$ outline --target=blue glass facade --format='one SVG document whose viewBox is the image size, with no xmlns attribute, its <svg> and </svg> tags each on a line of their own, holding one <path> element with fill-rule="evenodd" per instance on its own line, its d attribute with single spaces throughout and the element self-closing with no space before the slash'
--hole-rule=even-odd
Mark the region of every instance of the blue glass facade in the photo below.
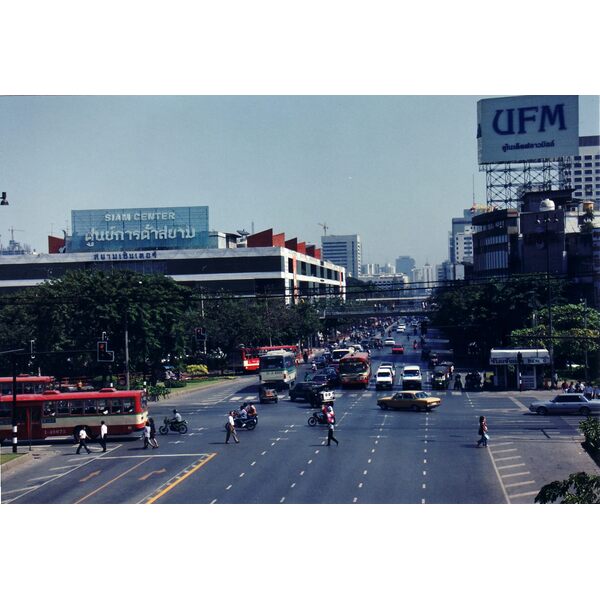
<svg viewBox="0 0 600 600">
<path fill-rule="evenodd" d="M 196 207 L 183 207 L 77 210 L 72 210 L 72 234 L 67 243 L 66 252 L 88 252 L 178 249 L 201 249 L 209 247 L 208 236 L 209 226 L 207 205 Z"/>
</svg>

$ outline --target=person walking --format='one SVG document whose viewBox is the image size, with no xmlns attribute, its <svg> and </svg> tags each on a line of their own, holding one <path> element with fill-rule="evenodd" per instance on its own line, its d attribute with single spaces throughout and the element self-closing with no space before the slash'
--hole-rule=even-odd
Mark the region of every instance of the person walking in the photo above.
<svg viewBox="0 0 600 600">
<path fill-rule="evenodd" d="M 153 449 L 157 448 L 159 447 L 158 443 L 156 439 L 156 429 L 153 417 L 149 417 L 148 421 L 150 428 L 150 433 L 149 442 Z"/>
<path fill-rule="evenodd" d="M 80 454 L 80 451 L 83 446 L 89 455 L 91 452 L 87 446 L 86 442 L 89 438 L 89 437 L 85 428 L 86 427 L 82 427 L 80 430 L 78 435 L 79 439 L 79 445 L 77 449 L 76 454 Z"/>
<path fill-rule="evenodd" d="M 227 432 L 226 437 L 225 444 L 229 444 L 229 439 L 232 435 L 235 443 L 239 443 L 239 439 L 237 437 L 235 430 L 234 414 L 233 411 L 229 411 L 228 420 L 226 424 L 226 428 Z"/>
<path fill-rule="evenodd" d="M 487 444 L 489 438 L 487 421 L 485 416 L 479 416 L 479 429 L 478 434 L 480 435 L 480 439 L 477 443 L 477 447 L 480 447 L 480 444 L 487 448 L 488 442 Z"/>
<path fill-rule="evenodd" d="M 335 415 L 331 406 L 328 409 L 327 417 L 328 421 L 328 431 L 327 446 L 331 446 L 331 441 L 335 441 L 336 445 L 339 445 L 339 441 L 334 437 L 335 423 Z"/>
<path fill-rule="evenodd" d="M 143 433 L 144 444 L 143 449 L 147 449 L 147 448 L 150 444 L 150 440 L 151 428 L 148 421 L 146 421 L 146 422 Z"/>
<path fill-rule="evenodd" d="M 106 441 L 108 430 L 106 423 L 102 419 L 101 423 L 100 430 L 99 442 L 102 447 L 102 452 L 106 452 Z"/>
</svg>

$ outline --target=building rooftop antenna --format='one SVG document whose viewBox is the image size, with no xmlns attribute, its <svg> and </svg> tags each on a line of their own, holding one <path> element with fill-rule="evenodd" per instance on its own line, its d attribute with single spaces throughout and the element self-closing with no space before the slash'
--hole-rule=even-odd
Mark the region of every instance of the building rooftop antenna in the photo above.
<svg viewBox="0 0 600 600">
<path fill-rule="evenodd" d="M 326 223 L 318 223 L 319 226 L 323 227 L 324 235 L 325 236 L 327 236 L 327 231 L 329 228 Z"/>
</svg>

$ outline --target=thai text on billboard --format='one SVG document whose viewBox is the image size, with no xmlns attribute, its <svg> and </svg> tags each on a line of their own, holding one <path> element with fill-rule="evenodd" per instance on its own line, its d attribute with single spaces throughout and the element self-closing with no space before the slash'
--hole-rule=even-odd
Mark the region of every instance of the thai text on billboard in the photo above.
<svg viewBox="0 0 600 600">
<path fill-rule="evenodd" d="M 553 159 L 565 156 L 577 155 L 579 147 L 579 113 L 578 96 L 516 96 L 512 97 L 487 99 L 478 101 L 477 110 L 478 124 L 477 128 L 478 156 L 479 164 L 513 162 L 522 162 L 544 159 Z"/>
</svg>

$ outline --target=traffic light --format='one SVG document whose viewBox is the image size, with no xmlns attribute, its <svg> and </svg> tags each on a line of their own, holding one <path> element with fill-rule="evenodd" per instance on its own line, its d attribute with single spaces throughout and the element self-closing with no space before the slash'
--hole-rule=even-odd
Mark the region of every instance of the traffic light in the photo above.
<svg viewBox="0 0 600 600">
<path fill-rule="evenodd" d="M 198 343 L 206 341 L 206 331 L 204 327 L 195 327 L 194 332 L 195 338 Z"/>
<path fill-rule="evenodd" d="M 97 362 L 114 362 L 114 351 L 108 351 L 108 341 L 97 341 Z"/>
</svg>

